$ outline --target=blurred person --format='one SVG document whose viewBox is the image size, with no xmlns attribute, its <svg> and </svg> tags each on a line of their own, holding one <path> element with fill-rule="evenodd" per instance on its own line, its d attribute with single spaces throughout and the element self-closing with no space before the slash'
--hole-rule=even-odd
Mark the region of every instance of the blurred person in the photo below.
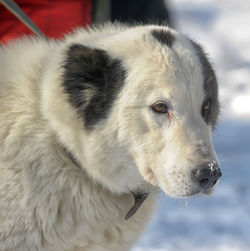
<svg viewBox="0 0 250 251">
<path fill-rule="evenodd" d="M 61 38 L 66 33 L 71 31 L 78 26 L 87 26 L 93 23 L 102 23 L 108 21 L 135 22 L 148 23 L 146 24 L 155 22 L 160 23 L 169 24 L 171 23 L 168 9 L 165 5 L 163 0 L 152 1 L 150 0 L 139 0 L 135 1 L 131 0 L 124 1 L 120 0 L 52 0 L 54 1 L 48 0 L 15 0 L 17 4 L 42 31 L 48 38 Z M 24 35 L 28 35 L 33 34 L 31 30 L 0 3 L 0 39 L 3 43 Z"/>
</svg>

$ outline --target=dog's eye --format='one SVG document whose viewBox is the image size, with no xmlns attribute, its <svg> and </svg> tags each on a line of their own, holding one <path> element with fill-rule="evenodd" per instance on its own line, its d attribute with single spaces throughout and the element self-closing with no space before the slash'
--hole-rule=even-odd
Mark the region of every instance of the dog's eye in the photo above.
<svg viewBox="0 0 250 251">
<path fill-rule="evenodd" d="M 167 104 L 163 102 L 157 102 L 153 104 L 152 107 L 153 111 L 159 113 L 168 113 L 169 108 Z"/>
<path fill-rule="evenodd" d="M 203 109 L 204 113 L 209 113 L 210 112 L 211 102 L 212 101 L 208 100 L 203 104 Z"/>
<path fill-rule="evenodd" d="M 207 100 L 203 103 L 202 110 L 202 115 L 203 117 L 207 122 L 208 116 L 210 114 L 211 108 L 211 100 Z"/>
</svg>

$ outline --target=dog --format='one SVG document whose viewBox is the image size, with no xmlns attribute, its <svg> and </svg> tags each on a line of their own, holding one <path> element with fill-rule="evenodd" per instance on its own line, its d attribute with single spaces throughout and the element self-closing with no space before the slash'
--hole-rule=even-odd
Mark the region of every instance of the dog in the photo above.
<svg viewBox="0 0 250 251">
<path fill-rule="evenodd" d="M 215 127 L 219 111 L 218 90 L 215 73 L 202 47 L 196 42 L 184 35 L 168 27 L 153 25 L 128 26 L 117 23 L 84 29 L 80 27 L 60 40 L 45 40 L 34 37 L 27 37 L 1 46 L 0 55 L 0 250 L 39 250 L 68 251 L 85 250 L 90 251 L 113 250 L 118 251 L 129 250 L 138 238 L 155 210 L 158 192 L 161 188 L 167 195 L 177 198 L 184 198 L 199 194 L 212 194 L 221 175 L 217 157 L 212 142 L 212 133 Z"/>
</svg>

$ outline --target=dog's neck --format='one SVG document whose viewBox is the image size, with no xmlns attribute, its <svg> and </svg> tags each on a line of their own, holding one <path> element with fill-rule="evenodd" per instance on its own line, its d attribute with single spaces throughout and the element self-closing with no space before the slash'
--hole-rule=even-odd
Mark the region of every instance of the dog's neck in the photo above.
<svg viewBox="0 0 250 251">
<path fill-rule="evenodd" d="M 141 206 L 145 200 L 146 200 L 150 193 L 147 191 L 143 191 L 139 190 L 141 191 L 135 191 L 131 192 L 133 196 L 134 200 L 134 204 L 129 210 L 125 216 L 126 221 L 127 220 L 131 218 L 137 211 Z M 79 162 L 73 154 L 65 147 L 59 145 L 58 148 L 59 155 L 65 160 L 65 159 L 78 168 L 82 171 L 84 170 L 80 163 Z"/>
</svg>

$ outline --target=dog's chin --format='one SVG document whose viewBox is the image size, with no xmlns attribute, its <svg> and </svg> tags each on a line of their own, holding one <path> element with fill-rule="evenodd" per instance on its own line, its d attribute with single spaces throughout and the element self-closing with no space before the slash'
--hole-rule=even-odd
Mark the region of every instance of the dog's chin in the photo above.
<svg viewBox="0 0 250 251">
<path fill-rule="evenodd" d="M 209 196 L 215 191 L 215 187 L 211 187 L 213 188 L 209 188 L 204 190 L 199 189 L 191 191 L 192 192 L 184 193 L 179 193 L 181 194 L 175 193 L 170 193 L 170 194 L 168 193 L 169 196 L 175 198 L 186 199 L 196 197 L 201 195 L 205 195 Z"/>
<path fill-rule="evenodd" d="M 184 198 L 182 199 L 196 197 L 200 195 L 205 195 L 210 196 L 215 191 L 215 187 L 212 187 L 204 190 L 202 190 L 198 189 L 189 193 L 185 194 L 184 193 L 181 197 L 180 195 L 179 198 Z"/>
<path fill-rule="evenodd" d="M 165 193 L 167 195 L 173 198 L 187 199 L 189 198 L 196 197 L 201 195 L 205 195 L 209 196 L 216 190 L 216 186 L 214 186 L 209 188 L 203 189 L 199 187 L 194 187 L 188 191 L 187 190 L 181 191 L 181 189 L 179 190 L 170 190 L 161 188 Z"/>
</svg>

